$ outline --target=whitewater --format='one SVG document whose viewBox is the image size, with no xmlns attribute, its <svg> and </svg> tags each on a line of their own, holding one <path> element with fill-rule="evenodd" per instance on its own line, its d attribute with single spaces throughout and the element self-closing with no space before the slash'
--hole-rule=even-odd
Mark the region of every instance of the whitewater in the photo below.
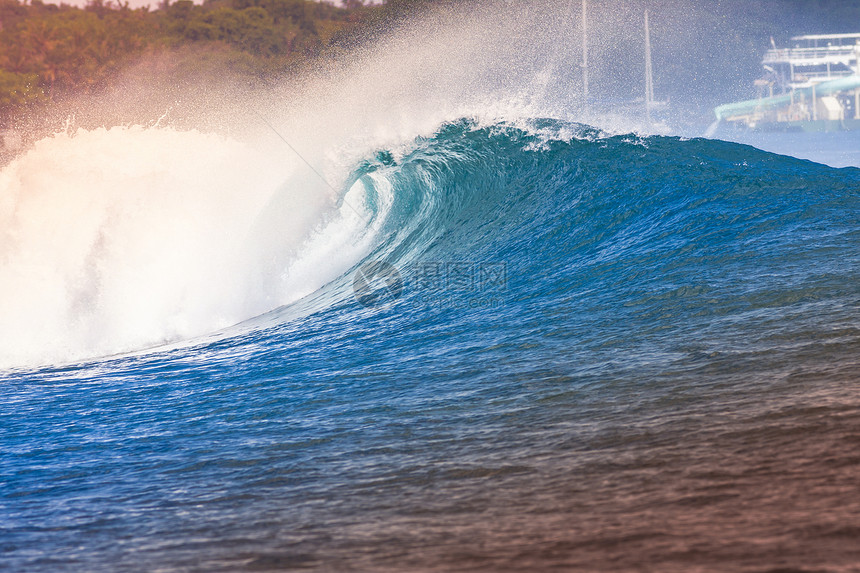
<svg viewBox="0 0 860 573">
<path fill-rule="evenodd" d="M 656 134 L 636 118 L 602 115 L 576 101 L 579 54 L 559 51 L 575 34 L 575 11 L 537 1 L 505 11 L 432 12 L 346 61 L 240 98 L 179 99 L 168 88 L 153 96 L 150 121 L 98 122 L 81 116 L 12 159 L 0 174 L 0 568 L 12 571 L 540 571 L 855 571 L 860 560 L 856 542 L 860 356 L 860 168 L 830 166 L 724 141 Z M 621 2 L 595 15 L 607 45 L 626 37 L 638 8 Z"/>
</svg>

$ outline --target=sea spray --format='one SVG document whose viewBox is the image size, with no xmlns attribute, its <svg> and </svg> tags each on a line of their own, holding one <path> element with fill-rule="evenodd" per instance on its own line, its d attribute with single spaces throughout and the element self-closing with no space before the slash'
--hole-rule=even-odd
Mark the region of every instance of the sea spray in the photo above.
<svg viewBox="0 0 860 573">
<path fill-rule="evenodd" d="M 289 273 L 302 243 L 311 239 L 324 218 L 339 218 L 329 191 L 296 160 L 279 156 L 276 161 L 242 143 L 221 136 L 169 128 L 117 127 L 57 135 L 41 141 L 1 172 L 0 183 L 0 364 L 62 361 L 122 352 L 199 335 L 230 325 L 292 301 L 294 295 L 314 290 L 350 266 L 349 262 L 313 272 Z M 337 241 L 350 246 L 353 234 L 346 225 Z"/>
</svg>

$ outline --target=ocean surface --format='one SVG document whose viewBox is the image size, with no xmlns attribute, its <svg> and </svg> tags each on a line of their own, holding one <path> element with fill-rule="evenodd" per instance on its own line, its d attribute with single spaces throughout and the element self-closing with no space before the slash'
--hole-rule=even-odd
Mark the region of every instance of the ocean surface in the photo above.
<svg viewBox="0 0 860 573">
<path fill-rule="evenodd" d="M 0 570 L 27 572 L 102 571 L 601 571 L 850 572 L 860 567 L 860 169 L 828 166 L 719 140 L 605 133 L 578 123 L 536 118 L 493 122 L 466 119 L 445 122 L 398 145 L 363 151 L 334 185 L 295 162 L 310 190 L 298 195 L 289 179 L 260 167 L 252 151 L 227 138 L 165 127 L 100 129 L 49 138 L 3 169 L 0 196 Z M 235 186 L 268 191 L 233 197 Z M 102 189 L 124 189 L 121 201 Z M 87 193 L 67 198 L 74 184 Z"/>
<path fill-rule="evenodd" d="M 769 132 L 757 132 L 726 127 L 717 130 L 717 138 L 724 140 L 751 145 L 759 149 L 812 161 L 835 167 L 860 167 L 860 130 L 813 133 Z"/>
</svg>

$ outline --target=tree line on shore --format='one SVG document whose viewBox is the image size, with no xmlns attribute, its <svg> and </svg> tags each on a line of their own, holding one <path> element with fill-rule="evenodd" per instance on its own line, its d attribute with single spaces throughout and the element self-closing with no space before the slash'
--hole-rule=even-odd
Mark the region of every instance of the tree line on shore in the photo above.
<svg viewBox="0 0 860 573">
<path fill-rule="evenodd" d="M 386 5 L 366 5 L 360 0 L 348 0 L 341 6 L 308 0 L 206 0 L 200 5 L 188 0 L 165 0 L 156 8 L 130 8 L 128 4 L 112 0 L 91 0 L 84 8 L 44 3 L 40 0 L 0 0 L 0 122 L 12 115 L 53 101 L 67 94 L 92 93 L 107 85 L 115 74 L 147 53 L 177 51 L 193 47 L 194 58 L 213 58 L 240 66 L 243 73 L 261 75 L 286 71 L 337 45 L 347 45 L 362 27 L 366 28 L 383 15 L 413 2 L 397 0 Z"/>
</svg>

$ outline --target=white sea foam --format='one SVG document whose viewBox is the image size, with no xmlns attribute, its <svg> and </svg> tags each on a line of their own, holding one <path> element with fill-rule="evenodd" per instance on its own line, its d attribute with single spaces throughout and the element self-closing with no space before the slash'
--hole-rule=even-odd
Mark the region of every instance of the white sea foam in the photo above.
<svg viewBox="0 0 860 573">
<path fill-rule="evenodd" d="M 216 135 L 168 128 L 119 127 L 57 135 L 39 142 L 0 173 L 0 366 L 65 361 L 122 352 L 204 334 L 288 303 L 337 276 L 353 263 L 348 259 L 314 268 L 306 261 L 300 264 L 303 243 L 313 241 L 316 251 L 337 250 L 340 244 L 351 245 L 360 225 L 345 224 L 336 232 L 321 235 L 320 220 L 342 220 L 325 185 L 301 163 L 264 155 L 248 145 Z"/>
</svg>

